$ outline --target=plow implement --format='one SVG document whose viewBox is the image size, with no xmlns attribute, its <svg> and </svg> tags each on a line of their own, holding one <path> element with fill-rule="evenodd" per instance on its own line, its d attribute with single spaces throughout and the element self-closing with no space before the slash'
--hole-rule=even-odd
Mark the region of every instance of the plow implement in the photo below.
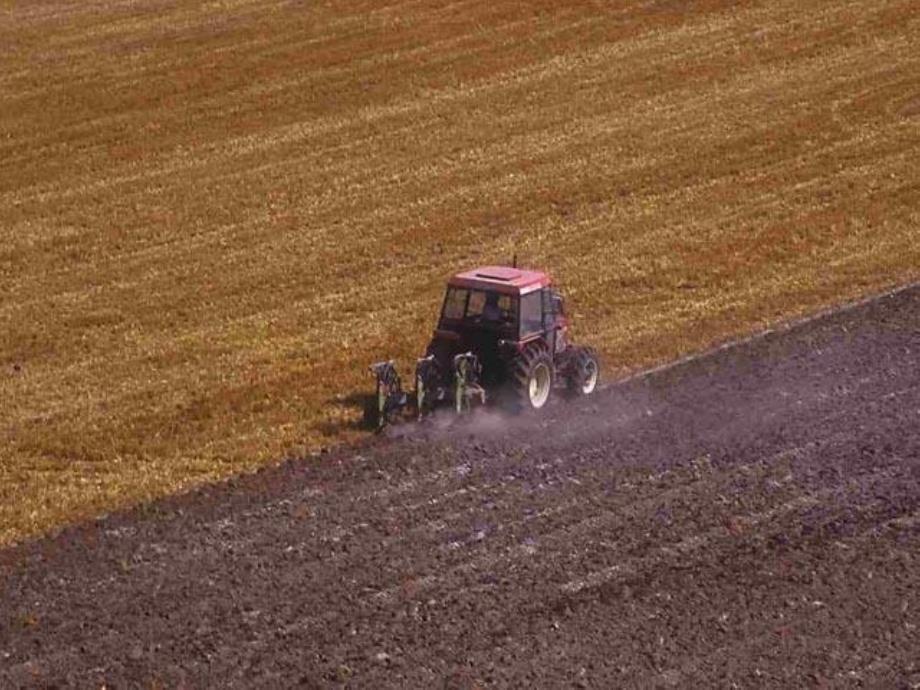
<svg viewBox="0 0 920 690">
<path fill-rule="evenodd" d="M 482 367 L 476 355 L 471 352 L 454 355 L 451 385 L 445 387 L 443 374 L 434 356 L 430 355 L 417 360 L 414 379 L 414 391 L 410 392 L 403 389 L 401 378 L 392 360 L 375 363 L 369 368 L 376 381 L 375 394 L 372 406 L 366 415 L 366 421 L 379 430 L 401 417 L 412 415 L 421 420 L 438 406 L 450 400 L 457 414 L 464 414 L 470 410 L 474 402 L 486 404 L 486 392 L 480 383 Z"/>
</svg>

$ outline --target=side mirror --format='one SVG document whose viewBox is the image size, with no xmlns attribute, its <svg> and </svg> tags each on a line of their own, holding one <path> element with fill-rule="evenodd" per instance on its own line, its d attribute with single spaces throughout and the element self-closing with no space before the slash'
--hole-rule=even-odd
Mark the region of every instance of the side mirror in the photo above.
<svg viewBox="0 0 920 690">
<path fill-rule="evenodd" d="M 564 314 L 564 302 L 562 296 L 555 292 L 552 296 L 552 301 L 553 311 L 555 314 L 562 315 Z"/>
</svg>

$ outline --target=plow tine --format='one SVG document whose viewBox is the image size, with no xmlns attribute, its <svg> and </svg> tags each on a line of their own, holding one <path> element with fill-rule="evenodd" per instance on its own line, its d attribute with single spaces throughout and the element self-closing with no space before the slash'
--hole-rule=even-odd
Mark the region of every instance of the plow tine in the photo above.
<svg viewBox="0 0 920 690">
<path fill-rule="evenodd" d="M 454 356 L 455 382 L 455 408 L 458 415 L 470 410 L 471 398 L 478 397 L 482 403 L 485 403 L 485 391 L 479 383 L 482 367 L 478 357 L 470 351 Z"/>
<path fill-rule="evenodd" d="M 433 399 L 432 396 L 437 396 L 436 385 L 438 375 L 437 368 L 437 364 L 434 355 L 429 355 L 417 360 L 415 374 L 415 394 L 417 413 L 417 417 L 420 421 L 428 411 L 428 408 Z"/>
<path fill-rule="evenodd" d="M 400 377 L 397 371 L 393 359 L 372 364 L 369 368 L 376 381 L 376 403 L 373 418 L 368 420 L 376 426 L 377 431 L 381 430 L 389 423 L 391 414 L 406 405 L 406 396 L 403 391 Z"/>
</svg>

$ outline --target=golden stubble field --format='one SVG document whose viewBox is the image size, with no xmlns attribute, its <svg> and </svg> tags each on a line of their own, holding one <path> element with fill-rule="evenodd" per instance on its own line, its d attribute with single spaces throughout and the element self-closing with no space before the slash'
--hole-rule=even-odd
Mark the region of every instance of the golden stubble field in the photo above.
<svg viewBox="0 0 920 690">
<path fill-rule="evenodd" d="M 917 278 L 920 256 L 920 11 L 915 0 L 721 2 L 717 0 L 574 2 L 438 1 L 348 2 L 132 0 L 0 3 L 0 544 L 356 435 L 346 397 L 370 386 L 366 363 L 390 354 L 410 363 L 429 335 L 446 274 L 471 264 L 504 260 L 516 251 L 528 265 L 548 267 L 564 286 L 577 317 L 577 334 L 601 346 L 611 376 L 855 296 Z"/>
</svg>

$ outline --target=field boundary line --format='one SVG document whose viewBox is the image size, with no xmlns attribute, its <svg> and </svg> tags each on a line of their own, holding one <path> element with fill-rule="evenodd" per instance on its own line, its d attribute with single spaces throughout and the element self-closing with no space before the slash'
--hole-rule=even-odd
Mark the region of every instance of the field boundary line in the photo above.
<svg viewBox="0 0 920 690">
<path fill-rule="evenodd" d="M 846 313 L 915 289 L 920 290 L 920 280 L 915 280 L 908 283 L 860 298 L 824 308 L 797 318 L 781 320 L 774 325 L 747 335 L 730 339 L 726 341 L 654 366 L 631 373 L 598 386 L 599 390 L 609 390 L 625 384 L 676 368 L 689 363 L 706 359 L 722 352 L 760 341 L 773 334 L 786 334 L 815 322 L 837 315 Z"/>
</svg>

